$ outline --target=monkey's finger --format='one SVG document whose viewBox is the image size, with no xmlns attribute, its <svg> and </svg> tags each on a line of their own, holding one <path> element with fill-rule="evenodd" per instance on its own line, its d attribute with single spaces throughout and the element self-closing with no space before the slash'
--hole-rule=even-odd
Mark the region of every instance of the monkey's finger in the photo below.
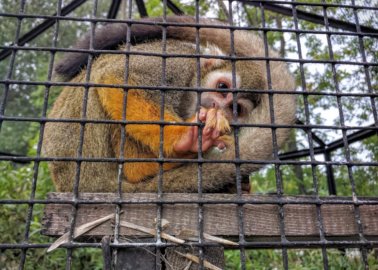
<svg viewBox="0 0 378 270">
<path fill-rule="evenodd" d="M 198 127 L 194 126 L 192 126 L 188 128 L 186 133 L 175 143 L 173 148 L 176 153 L 181 154 L 189 152 L 187 151 L 192 151 L 193 148 L 197 147 L 197 144 L 194 143 L 198 135 Z"/>
<path fill-rule="evenodd" d="M 218 138 L 221 134 L 220 135 L 220 130 L 216 129 L 214 129 L 211 134 L 211 138 L 214 140 L 218 139 Z"/>
<path fill-rule="evenodd" d="M 204 152 L 206 151 L 213 146 L 213 140 L 209 139 L 203 139 L 202 142 L 202 151 Z"/>
<path fill-rule="evenodd" d="M 207 109 L 206 109 L 202 107 L 201 106 L 200 111 L 198 117 L 199 121 L 204 122 L 206 121 L 207 111 Z"/>
<path fill-rule="evenodd" d="M 216 127 L 217 121 L 217 111 L 215 108 L 207 111 L 206 118 L 206 123 L 205 127 L 214 128 Z"/>
<path fill-rule="evenodd" d="M 190 130 L 192 138 L 192 142 L 196 142 L 198 139 L 198 132 L 199 128 L 196 126 L 192 126 L 191 128 L 191 132 Z"/>
<path fill-rule="evenodd" d="M 214 130 L 212 127 L 205 126 L 203 129 L 203 136 L 206 137 L 211 137 L 211 135 Z"/>
<path fill-rule="evenodd" d="M 206 151 L 213 146 L 214 146 L 214 140 L 213 138 L 214 134 L 213 134 L 214 132 L 218 133 L 218 138 L 219 136 L 219 132 L 211 128 L 205 127 L 202 133 L 202 151 Z"/>
</svg>

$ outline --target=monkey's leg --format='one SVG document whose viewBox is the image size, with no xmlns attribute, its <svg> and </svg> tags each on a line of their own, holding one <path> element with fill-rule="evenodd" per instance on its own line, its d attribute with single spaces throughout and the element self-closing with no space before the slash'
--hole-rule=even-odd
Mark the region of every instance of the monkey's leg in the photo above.
<svg viewBox="0 0 378 270">
<path fill-rule="evenodd" d="M 157 175 L 159 171 L 159 167 L 158 163 L 152 162 L 127 162 L 124 164 L 123 171 L 125 176 L 128 182 L 135 183 L 139 182 L 151 176 Z M 142 149 L 137 146 L 135 142 L 127 138 L 126 139 L 124 149 L 124 158 L 157 158 L 150 152 Z M 120 128 L 114 131 L 112 138 L 112 146 L 117 157 L 120 155 L 121 143 L 121 136 Z M 163 170 L 166 171 L 177 167 L 181 165 L 180 163 L 163 163 Z"/>
</svg>

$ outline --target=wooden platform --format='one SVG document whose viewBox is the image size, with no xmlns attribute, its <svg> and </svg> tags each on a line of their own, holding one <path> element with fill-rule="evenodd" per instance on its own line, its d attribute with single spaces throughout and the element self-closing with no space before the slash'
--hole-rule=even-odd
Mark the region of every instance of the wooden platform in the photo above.
<svg viewBox="0 0 378 270">
<path fill-rule="evenodd" d="M 204 194 L 201 198 L 196 194 L 163 194 L 163 218 L 167 219 L 170 223 L 169 227 L 164 231 L 175 236 L 183 229 L 198 230 L 198 204 L 193 202 L 203 201 L 208 203 L 203 204 L 204 232 L 213 235 L 225 237 L 237 237 L 239 233 L 239 221 L 238 208 L 244 212 L 244 234 L 247 238 L 252 237 L 275 237 L 280 236 L 279 223 L 279 206 L 272 203 L 278 200 L 278 196 L 242 195 L 242 201 L 247 202 L 240 207 L 236 204 L 226 202 L 235 202 L 237 196 L 229 194 Z M 283 205 L 285 236 L 311 238 L 319 236 L 319 230 L 316 206 L 314 202 L 314 197 L 303 196 L 295 197 L 282 197 L 280 202 L 287 203 Z M 352 202 L 351 198 L 343 197 L 326 197 L 321 199 L 322 203 L 320 207 L 325 236 L 340 236 L 344 237 L 357 236 L 358 232 L 355 214 L 355 206 L 346 202 Z M 156 194 L 144 193 L 136 194 L 123 194 L 123 199 L 121 221 L 127 221 L 145 227 L 154 228 L 154 222 L 157 212 L 156 202 L 159 200 Z M 115 209 L 115 203 L 118 199 L 116 194 L 106 193 L 82 193 L 79 201 L 90 201 L 90 204 L 79 204 L 77 218 L 77 226 L 113 213 Z M 54 203 L 46 205 L 43 221 L 44 228 L 42 233 L 46 235 L 57 236 L 61 235 L 68 231 L 73 207 L 69 204 Z M 359 206 L 364 236 L 378 236 L 378 203 L 378 198 L 363 198 L 373 203 Z M 94 236 L 113 235 L 113 229 L 109 221 L 86 233 L 89 235 Z M 49 193 L 49 199 L 65 202 L 72 200 L 72 193 Z M 121 228 L 120 234 L 127 236 L 145 236 L 144 233 L 129 229 Z"/>
</svg>

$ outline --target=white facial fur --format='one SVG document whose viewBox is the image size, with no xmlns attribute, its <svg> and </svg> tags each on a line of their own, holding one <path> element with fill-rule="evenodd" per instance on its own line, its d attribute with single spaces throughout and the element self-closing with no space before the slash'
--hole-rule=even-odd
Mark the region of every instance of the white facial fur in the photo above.
<svg viewBox="0 0 378 270">
<path fill-rule="evenodd" d="M 228 84 L 229 86 L 229 88 L 233 88 L 233 81 L 232 74 L 231 72 L 219 71 L 216 70 L 208 74 L 205 85 L 206 88 L 217 88 L 217 83 L 220 82 L 224 82 Z M 236 88 L 239 88 L 241 84 L 241 80 L 239 75 L 237 73 L 236 76 Z"/>
</svg>

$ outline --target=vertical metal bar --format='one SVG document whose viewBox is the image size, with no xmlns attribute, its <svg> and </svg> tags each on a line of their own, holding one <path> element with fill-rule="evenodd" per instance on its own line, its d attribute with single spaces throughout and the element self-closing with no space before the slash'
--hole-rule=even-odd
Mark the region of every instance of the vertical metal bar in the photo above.
<svg viewBox="0 0 378 270">
<path fill-rule="evenodd" d="M 80 181 L 81 167 L 82 161 L 78 160 L 76 162 L 76 169 L 73 190 L 73 200 L 71 216 L 70 224 L 69 237 L 69 243 L 72 243 L 76 221 L 78 205 L 77 201 L 79 198 L 79 189 Z M 89 86 L 85 86 L 82 104 L 82 115 L 81 120 L 85 120 L 82 122 L 80 122 L 80 126 L 79 145 L 77 152 L 77 157 L 79 160 L 82 156 L 83 152 L 84 136 L 86 123 L 85 121 L 87 117 L 87 110 L 89 90 Z M 86 83 L 90 82 L 91 68 L 93 57 L 90 53 L 88 56 L 88 60 L 85 79 Z M 89 50 L 93 50 L 93 46 L 95 33 L 96 21 L 91 21 L 90 42 Z M 71 269 L 72 265 L 72 255 L 73 249 L 68 247 L 66 258 L 66 270 Z M 97 0 L 93 0 L 93 4 L 92 17 L 96 18 L 97 12 Z"/>
<path fill-rule="evenodd" d="M 361 223 L 361 219 L 360 215 L 359 206 L 355 205 L 355 215 L 358 227 L 359 236 L 361 240 L 366 241 L 363 232 L 363 226 Z M 365 65 L 364 64 L 365 79 L 368 89 L 368 93 L 372 95 L 373 91 L 369 71 L 369 66 Z M 378 129 L 378 121 L 377 110 L 374 97 L 370 96 L 370 99 L 373 115 L 375 125 Z M 360 35 L 358 38 L 359 42 L 359 50 L 361 54 L 363 63 L 367 61 L 364 46 L 363 39 Z M 362 246 L 360 249 L 362 253 L 362 257 L 365 269 L 369 269 L 368 263 L 367 252 L 366 247 Z M 355 7 L 353 7 L 353 12 L 356 25 L 356 31 L 361 34 L 361 28 L 358 17 L 357 11 Z M 354 183 L 352 173 L 352 166 L 348 166 L 348 172 L 351 177 L 350 179 L 353 187 Z M 347 161 L 350 162 L 350 155 L 349 150 L 347 147 L 346 152 Z M 346 135 L 346 131 L 342 133 L 345 138 L 346 146 L 348 146 L 348 141 Z M 351 0 L 352 5 L 355 6 L 355 0 Z M 378 135 L 378 130 L 377 133 Z"/>
<path fill-rule="evenodd" d="M 245 239 L 244 226 L 244 204 L 238 204 L 237 210 L 238 214 L 239 244 L 241 268 L 242 270 L 246 270 L 246 257 L 244 244 L 246 243 Z M 235 154 L 235 159 L 236 185 L 237 197 L 241 202 L 242 198 L 242 179 L 241 175 L 240 164 L 236 161 L 240 161 L 240 155 L 239 134 L 240 130 L 238 126 L 235 126 L 234 129 Z M 235 51 L 235 38 L 234 29 L 230 28 L 230 50 L 232 73 L 232 88 L 235 89 L 237 88 L 236 80 L 236 60 L 232 58 L 236 56 Z M 232 123 L 238 124 L 237 98 L 238 92 L 233 91 L 233 116 Z M 233 0 L 229 0 L 228 10 L 229 8 L 228 17 L 228 22 L 229 26 L 234 26 L 233 11 Z"/>
<path fill-rule="evenodd" d="M 274 126 L 271 128 L 272 134 L 273 154 L 274 160 L 278 160 L 278 147 L 276 133 L 276 127 L 274 127 L 275 121 L 274 108 L 273 97 L 275 94 L 271 93 L 272 87 L 272 82 L 270 68 L 270 60 L 266 60 L 266 68 L 268 88 L 269 108 L 271 124 Z M 278 203 L 279 209 L 279 224 L 281 240 L 281 243 L 287 243 L 288 241 L 285 235 L 284 210 L 283 206 L 280 202 Z M 275 164 L 275 174 L 276 178 L 277 194 L 280 199 L 283 194 L 283 185 L 281 173 L 279 164 Z M 286 247 L 282 247 L 283 268 L 286 270 L 288 269 L 288 256 Z M 269 57 L 269 52 L 267 36 L 267 30 L 263 30 L 263 37 L 265 53 L 265 57 Z M 266 26 L 265 18 L 264 3 L 260 3 L 261 14 L 262 18 L 262 27 L 265 28 Z"/>
<path fill-rule="evenodd" d="M 334 174 L 333 168 L 331 164 L 327 164 L 326 167 L 326 172 L 328 189 L 329 195 L 337 195 L 337 191 Z M 324 158 L 326 162 L 330 162 L 332 161 L 331 156 L 331 152 L 327 150 L 325 150 L 324 154 Z"/>
<path fill-rule="evenodd" d="M 162 252 L 160 247 L 158 246 L 162 244 L 161 236 L 162 226 L 162 219 L 163 207 L 162 203 L 157 204 L 156 223 L 156 260 L 155 269 L 161 269 L 161 256 Z M 161 86 L 166 86 L 166 74 L 167 70 L 166 65 L 167 34 L 166 26 L 162 26 L 162 68 L 161 72 L 162 72 Z M 160 202 L 163 200 L 163 192 L 164 170 L 163 168 L 164 162 L 159 162 L 158 188 L 157 195 Z M 159 159 L 165 158 L 164 153 L 164 129 L 165 125 L 160 125 L 160 130 L 159 139 L 160 143 L 159 148 Z M 160 121 L 164 121 L 165 117 L 165 90 L 160 90 Z M 167 4 L 166 0 L 163 0 L 163 22 L 167 22 Z"/>
<path fill-rule="evenodd" d="M 0 108 L 0 117 L 4 116 L 5 112 L 5 109 L 9 92 L 10 90 L 10 84 L 6 83 L 5 82 L 4 91 L 1 99 Z M 13 49 L 11 52 L 11 57 L 9 65 L 9 68 L 6 77 L 6 79 L 10 80 L 12 78 L 14 69 L 17 50 Z M 17 18 L 17 23 L 15 36 L 15 40 L 14 45 L 18 45 L 20 37 L 19 38 L 20 34 L 23 17 L 18 16 L 20 17 Z M 27 250 L 22 248 L 21 252 L 21 256 L 20 260 L 19 269 L 24 269 L 24 266 L 26 258 L 26 254 Z M 20 15 L 24 14 L 25 10 L 25 0 L 21 0 L 23 1 L 20 1 L 20 6 L 18 11 L 18 15 Z M 27 239 L 28 237 L 29 231 L 28 229 L 29 227 L 26 223 L 26 228 L 24 238 Z M 0 119 L 0 131 L 1 131 L 3 120 Z M 29 205 L 29 214 L 30 212 L 30 207 L 32 210 L 32 205 Z M 30 218 L 29 221 L 30 223 Z"/>
<path fill-rule="evenodd" d="M 110 236 L 104 236 L 101 241 L 101 245 L 104 262 L 103 270 L 111 270 L 112 268 L 112 258 L 110 244 Z"/>
<path fill-rule="evenodd" d="M 364 64 L 365 81 L 368 88 L 368 93 L 370 94 L 374 94 L 373 90 L 369 71 L 369 66 Z M 373 114 L 374 122 L 376 128 L 378 128 L 378 121 L 377 108 L 374 96 L 370 96 L 370 101 Z M 359 50 L 361 54 L 362 58 L 362 62 L 366 63 L 367 62 L 366 55 L 363 38 L 362 36 L 358 36 L 359 46 Z M 356 8 L 353 8 L 354 20 L 355 20 L 356 30 L 357 33 L 361 33 L 361 25 L 360 25 Z M 350 0 L 352 1 L 352 5 L 355 5 L 355 0 Z M 377 130 L 377 134 L 378 136 L 378 132 Z"/>
<path fill-rule="evenodd" d="M 199 242 L 198 252 L 200 260 L 199 263 L 199 269 L 204 269 L 204 250 L 203 246 L 204 240 L 204 213 L 203 204 L 199 203 L 198 206 L 198 244 Z M 203 163 L 197 163 L 197 169 L 198 181 L 197 185 L 198 193 L 198 198 L 202 198 L 203 190 L 202 192 L 203 176 Z M 201 68 L 200 59 L 198 56 L 196 59 L 196 87 L 200 89 L 202 87 L 201 80 Z M 201 126 L 199 126 L 198 139 L 198 161 L 203 160 L 202 143 L 202 132 L 203 130 Z M 196 27 L 196 38 L 195 42 L 196 50 L 196 54 L 200 54 L 201 50 L 200 29 L 200 27 Z M 195 0 L 195 19 L 197 24 L 200 23 L 199 19 L 200 13 L 199 4 L 199 0 Z M 197 104 L 198 112 L 200 111 L 200 107 L 201 101 L 202 92 L 197 92 Z M 196 121 L 199 122 L 198 116 Z"/>
<path fill-rule="evenodd" d="M 323 244 L 326 242 L 322 217 L 321 210 L 321 206 L 318 204 L 316 204 L 316 209 L 318 226 L 319 230 L 320 240 Z M 311 162 L 315 162 L 313 140 L 312 133 L 311 129 L 306 128 L 305 130 L 309 142 L 309 146 Z M 315 164 L 311 164 L 312 171 L 313 185 L 317 199 L 319 201 L 319 186 L 317 177 L 316 172 L 317 168 Z M 309 107 L 308 96 L 304 94 L 303 97 L 304 101 L 305 115 L 305 125 L 310 125 L 310 116 Z M 300 63 L 301 86 L 304 93 L 308 92 L 306 85 L 306 80 L 304 70 L 304 64 Z M 328 263 L 328 258 L 326 248 L 322 247 L 323 268 L 327 270 L 329 266 Z M 303 59 L 301 43 L 299 34 L 296 32 L 296 40 L 298 51 L 298 56 L 301 61 Z M 299 29 L 298 25 L 297 12 L 296 6 L 292 5 L 292 9 L 295 31 Z M 327 182 L 329 183 L 330 179 L 327 178 Z"/>
<path fill-rule="evenodd" d="M 345 128 L 345 124 L 343 108 L 342 101 L 341 102 L 342 96 L 336 96 L 338 108 L 340 121 L 342 129 L 342 136 L 344 144 L 345 156 L 347 163 L 348 174 L 350 185 L 351 183 L 352 197 L 354 204 L 358 202 L 358 199 L 353 175 L 352 168 L 349 145 L 347 135 L 347 131 Z M 366 243 L 366 240 L 363 234 L 363 230 L 361 222 L 359 206 L 356 204 L 354 206 L 354 214 L 356 222 L 360 240 Z M 332 69 L 332 73 L 333 79 L 335 86 L 335 90 L 337 93 L 341 93 L 337 76 L 336 63 L 331 64 Z M 331 40 L 331 34 L 327 33 L 327 43 L 329 48 L 329 52 L 330 60 L 334 60 L 333 48 Z M 366 248 L 362 248 L 362 254 L 364 265 L 365 270 L 368 269 Z M 329 30 L 329 23 L 328 19 L 327 12 L 324 12 L 324 19 L 327 32 Z M 354 1 L 352 0 L 353 4 L 354 6 Z"/>
<path fill-rule="evenodd" d="M 125 65 L 124 77 L 123 81 L 125 85 L 129 86 L 128 82 L 129 80 L 129 73 L 130 55 L 129 55 L 131 44 L 131 25 L 127 22 L 126 42 Z M 118 162 L 118 171 L 117 180 L 118 184 L 117 191 L 117 195 L 120 202 L 123 198 L 122 187 L 122 183 L 124 179 L 124 170 L 127 169 L 127 165 L 123 162 Z M 114 238 L 114 243 L 119 244 L 120 221 L 120 217 L 122 206 L 120 203 L 116 204 L 115 213 Z M 121 136 L 121 140 L 119 152 L 119 159 L 125 159 L 124 152 L 126 141 L 126 131 L 127 127 L 126 124 L 121 124 L 121 130 L 120 128 Z M 126 121 L 128 90 L 130 88 L 126 87 L 123 90 L 122 113 L 122 121 Z M 113 264 L 114 266 L 118 265 L 118 249 L 116 248 L 113 252 Z M 128 16 L 129 21 L 132 17 L 132 0 L 128 0 Z M 128 215 L 125 212 L 124 215 Z M 104 262 L 105 264 L 108 262 Z"/>
<path fill-rule="evenodd" d="M 35 161 L 33 168 L 33 176 L 32 180 L 31 193 L 29 197 L 30 202 L 34 200 L 36 192 L 40 161 Z M 29 242 L 29 238 L 31 222 L 33 217 L 33 211 L 34 203 L 29 203 L 28 211 L 26 220 L 25 229 L 24 242 L 25 244 Z M 44 133 L 45 122 L 41 122 L 40 126 L 39 135 L 39 139 L 37 145 L 36 158 L 40 158 Z M 45 85 L 42 114 L 42 118 L 46 118 L 50 87 Z M 47 77 L 47 81 L 51 81 L 53 68 L 54 63 L 55 51 L 51 50 L 50 53 L 50 58 Z M 56 48 L 57 44 L 57 40 L 59 29 L 59 22 L 57 19 L 54 30 L 52 42 L 51 44 L 52 48 Z M 23 249 L 21 255 L 21 261 L 18 269 L 24 269 L 26 258 L 27 249 Z M 57 2 L 57 14 L 59 15 L 61 12 L 61 6 L 62 2 L 61 0 Z"/>
<path fill-rule="evenodd" d="M 319 230 L 320 240 L 322 243 L 326 242 L 323 223 L 321 211 L 321 205 L 316 204 L 316 209 L 318 226 Z M 319 201 L 319 188 L 318 181 L 316 173 L 317 168 L 315 164 L 311 164 L 312 171 L 313 185 L 317 199 Z M 312 134 L 312 129 L 305 129 L 309 143 L 309 148 L 310 152 L 311 162 L 315 162 L 313 141 Z M 310 117 L 308 97 L 307 95 L 303 95 L 305 111 L 305 121 L 306 125 L 310 125 Z M 303 63 L 300 63 L 301 86 L 304 93 L 308 92 L 306 85 L 306 80 L 304 72 L 304 67 Z M 327 270 L 329 266 L 328 263 L 328 258 L 326 248 L 322 246 L 322 250 L 323 268 Z M 298 56 L 301 61 L 303 59 L 302 50 L 299 33 L 296 33 L 296 39 L 298 51 Z M 292 9 L 293 17 L 295 29 L 298 30 L 297 8 L 293 4 Z M 328 182 L 331 179 L 327 179 Z"/>
</svg>

